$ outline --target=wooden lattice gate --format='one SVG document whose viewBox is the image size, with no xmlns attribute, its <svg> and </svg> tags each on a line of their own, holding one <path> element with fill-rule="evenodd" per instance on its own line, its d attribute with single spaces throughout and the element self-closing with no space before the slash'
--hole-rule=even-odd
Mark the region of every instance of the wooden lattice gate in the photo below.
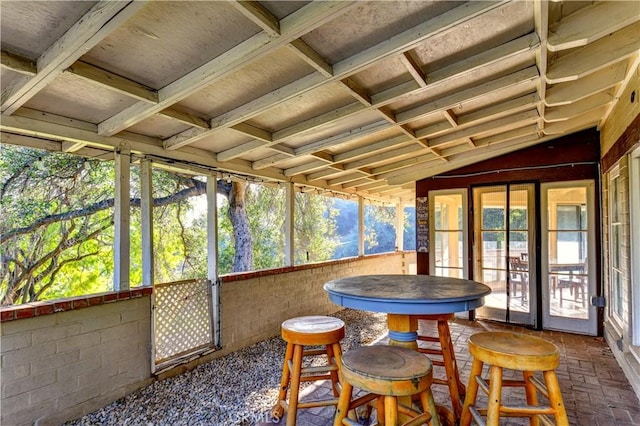
<svg viewBox="0 0 640 426">
<path fill-rule="evenodd" d="M 215 350 L 215 342 L 214 311 L 214 294 L 212 282 L 206 279 L 196 279 L 155 285 L 153 309 L 154 345 L 154 372 L 170 366 L 196 354 L 201 354 Z"/>
</svg>

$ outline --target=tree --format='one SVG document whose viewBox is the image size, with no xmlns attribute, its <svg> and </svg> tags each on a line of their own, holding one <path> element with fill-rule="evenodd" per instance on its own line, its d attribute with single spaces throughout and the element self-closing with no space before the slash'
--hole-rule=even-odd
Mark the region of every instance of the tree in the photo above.
<svg viewBox="0 0 640 426">
<path fill-rule="evenodd" d="M 37 150 L 4 146 L 0 153 L 0 177 L 2 181 L 0 192 L 0 205 L 3 213 L 0 219 L 0 254 L 2 265 L 0 272 L 0 293 L 3 305 L 109 290 L 111 286 L 113 270 L 113 242 L 114 170 L 112 162 Z M 198 235 L 186 232 L 182 220 L 188 199 L 206 193 L 206 184 L 194 177 L 172 173 L 159 173 L 154 179 L 154 186 L 159 194 L 153 200 L 159 224 L 169 227 L 171 223 L 183 230 L 175 239 L 156 238 L 162 249 L 156 259 L 159 264 L 164 262 L 181 247 L 188 247 Z M 221 181 L 217 188 L 225 196 L 235 196 L 234 186 Z M 140 206 L 140 199 L 133 197 L 131 203 L 133 209 L 132 224 L 140 218 L 134 213 Z M 194 260 L 185 255 L 181 261 L 184 267 Z M 242 229 L 242 216 L 238 213 L 235 224 Z"/>
<path fill-rule="evenodd" d="M 0 152 L 0 251 L 0 298 L 3 305 L 72 296 L 110 290 L 113 280 L 113 244 L 114 168 L 112 162 L 26 148 L 4 146 Z M 218 192 L 226 201 L 219 211 L 220 272 L 235 272 L 282 266 L 284 262 L 284 192 L 276 188 L 218 180 Z M 171 281 L 187 275 L 193 277 L 206 276 L 206 219 L 190 201 L 206 193 L 206 182 L 197 177 L 154 169 L 153 178 L 154 229 L 156 282 Z M 304 251 L 311 247 L 318 260 L 327 260 L 333 250 L 331 236 L 333 219 L 326 212 L 327 198 L 300 205 L 302 220 L 296 219 L 296 235 L 309 242 Z M 139 188 L 133 171 L 131 207 L 132 282 L 141 282 Z M 306 220 L 313 226 L 304 226 Z"/>
</svg>

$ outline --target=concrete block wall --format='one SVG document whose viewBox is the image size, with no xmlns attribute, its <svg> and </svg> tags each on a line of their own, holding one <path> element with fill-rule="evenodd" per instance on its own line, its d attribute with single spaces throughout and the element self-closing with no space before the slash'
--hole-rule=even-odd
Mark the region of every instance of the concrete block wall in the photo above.
<svg viewBox="0 0 640 426">
<path fill-rule="evenodd" d="M 416 252 L 398 252 L 274 270 L 260 271 L 223 277 L 221 291 L 222 348 L 155 375 L 151 371 L 152 357 L 151 296 L 152 288 L 143 288 L 50 302 L 43 302 L 0 308 L 0 334 L 1 386 L 0 425 L 55 425 L 78 418 L 155 381 L 193 369 L 198 365 L 268 338 L 279 335 L 281 322 L 294 316 L 333 313 L 343 308 L 331 303 L 323 289 L 324 282 L 340 277 L 369 274 L 405 274 L 415 271 Z"/>
<path fill-rule="evenodd" d="M 347 259 L 326 263 L 293 268 L 291 272 L 257 276 L 247 279 L 226 281 L 224 276 L 221 288 L 221 304 L 222 308 L 221 323 L 222 334 L 221 339 L 223 353 L 232 352 L 260 341 L 280 334 L 281 323 L 288 318 L 305 315 L 327 315 L 343 309 L 329 301 L 328 296 L 323 289 L 324 283 L 333 279 L 356 275 L 383 274 L 409 274 L 410 266 L 415 264 L 415 252 L 399 252 L 390 254 Z"/>
<path fill-rule="evenodd" d="M 0 343 L 1 359 L 1 405 L 0 424 L 5 425 L 58 425 L 65 421 L 74 419 L 100 408 L 151 382 L 151 297 L 148 295 L 110 303 L 105 303 L 84 309 L 77 309 L 2 322 Z"/>
</svg>

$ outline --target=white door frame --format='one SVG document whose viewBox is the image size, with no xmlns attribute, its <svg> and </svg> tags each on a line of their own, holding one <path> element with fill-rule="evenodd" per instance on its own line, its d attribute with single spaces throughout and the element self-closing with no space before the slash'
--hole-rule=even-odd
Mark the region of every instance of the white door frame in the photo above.
<svg viewBox="0 0 640 426">
<path fill-rule="evenodd" d="M 596 257 L 601 255 L 596 251 L 595 204 L 595 180 L 582 180 L 578 181 L 554 182 L 541 184 L 540 200 L 541 206 L 541 257 L 539 261 L 541 265 L 541 287 L 543 311 L 542 318 L 542 325 L 544 329 L 559 330 L 591 335 L 597 335 L 597 308 L 591 304 L 591 296 L 596 294 L 596 285 L 597 281 L 596 270 Z M 585 186 L 587 190 L 587 226 L 588 274 L 588 287 L 586 304 L 588 312 L 588 319 L 577 319 L 550 315 L 550 309 L 551 295 L 549 289 L 549 263 L 548 249 L 549 245 L 548 214 L 548 203 L 547 190 L 566 187 L 580 187 Z"/>
</svg>

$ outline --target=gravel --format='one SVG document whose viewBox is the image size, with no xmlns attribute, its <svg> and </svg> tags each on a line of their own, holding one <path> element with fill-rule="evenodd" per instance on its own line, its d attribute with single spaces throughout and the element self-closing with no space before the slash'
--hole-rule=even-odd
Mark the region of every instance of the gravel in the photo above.
<svg viewBox="0 0 640 426">
<path fill-rule="evenodd" d="M 279 336 L 261 342 L 197 367 L 193 370 L 175 377 L 156 382 L 79 419 L 66 423 L 67 426 L 116 425 L 142 425 L 146 426 L 171 425 L 247 425 L 270 421 L 270 410 L 276 401 L 286 344 Z M 341 343 L 344 350 L 372 343 L 386 335 L 386 315 L 346 309 L 334 314 L 346 323 L 346 335 Z"/>
</svg>

